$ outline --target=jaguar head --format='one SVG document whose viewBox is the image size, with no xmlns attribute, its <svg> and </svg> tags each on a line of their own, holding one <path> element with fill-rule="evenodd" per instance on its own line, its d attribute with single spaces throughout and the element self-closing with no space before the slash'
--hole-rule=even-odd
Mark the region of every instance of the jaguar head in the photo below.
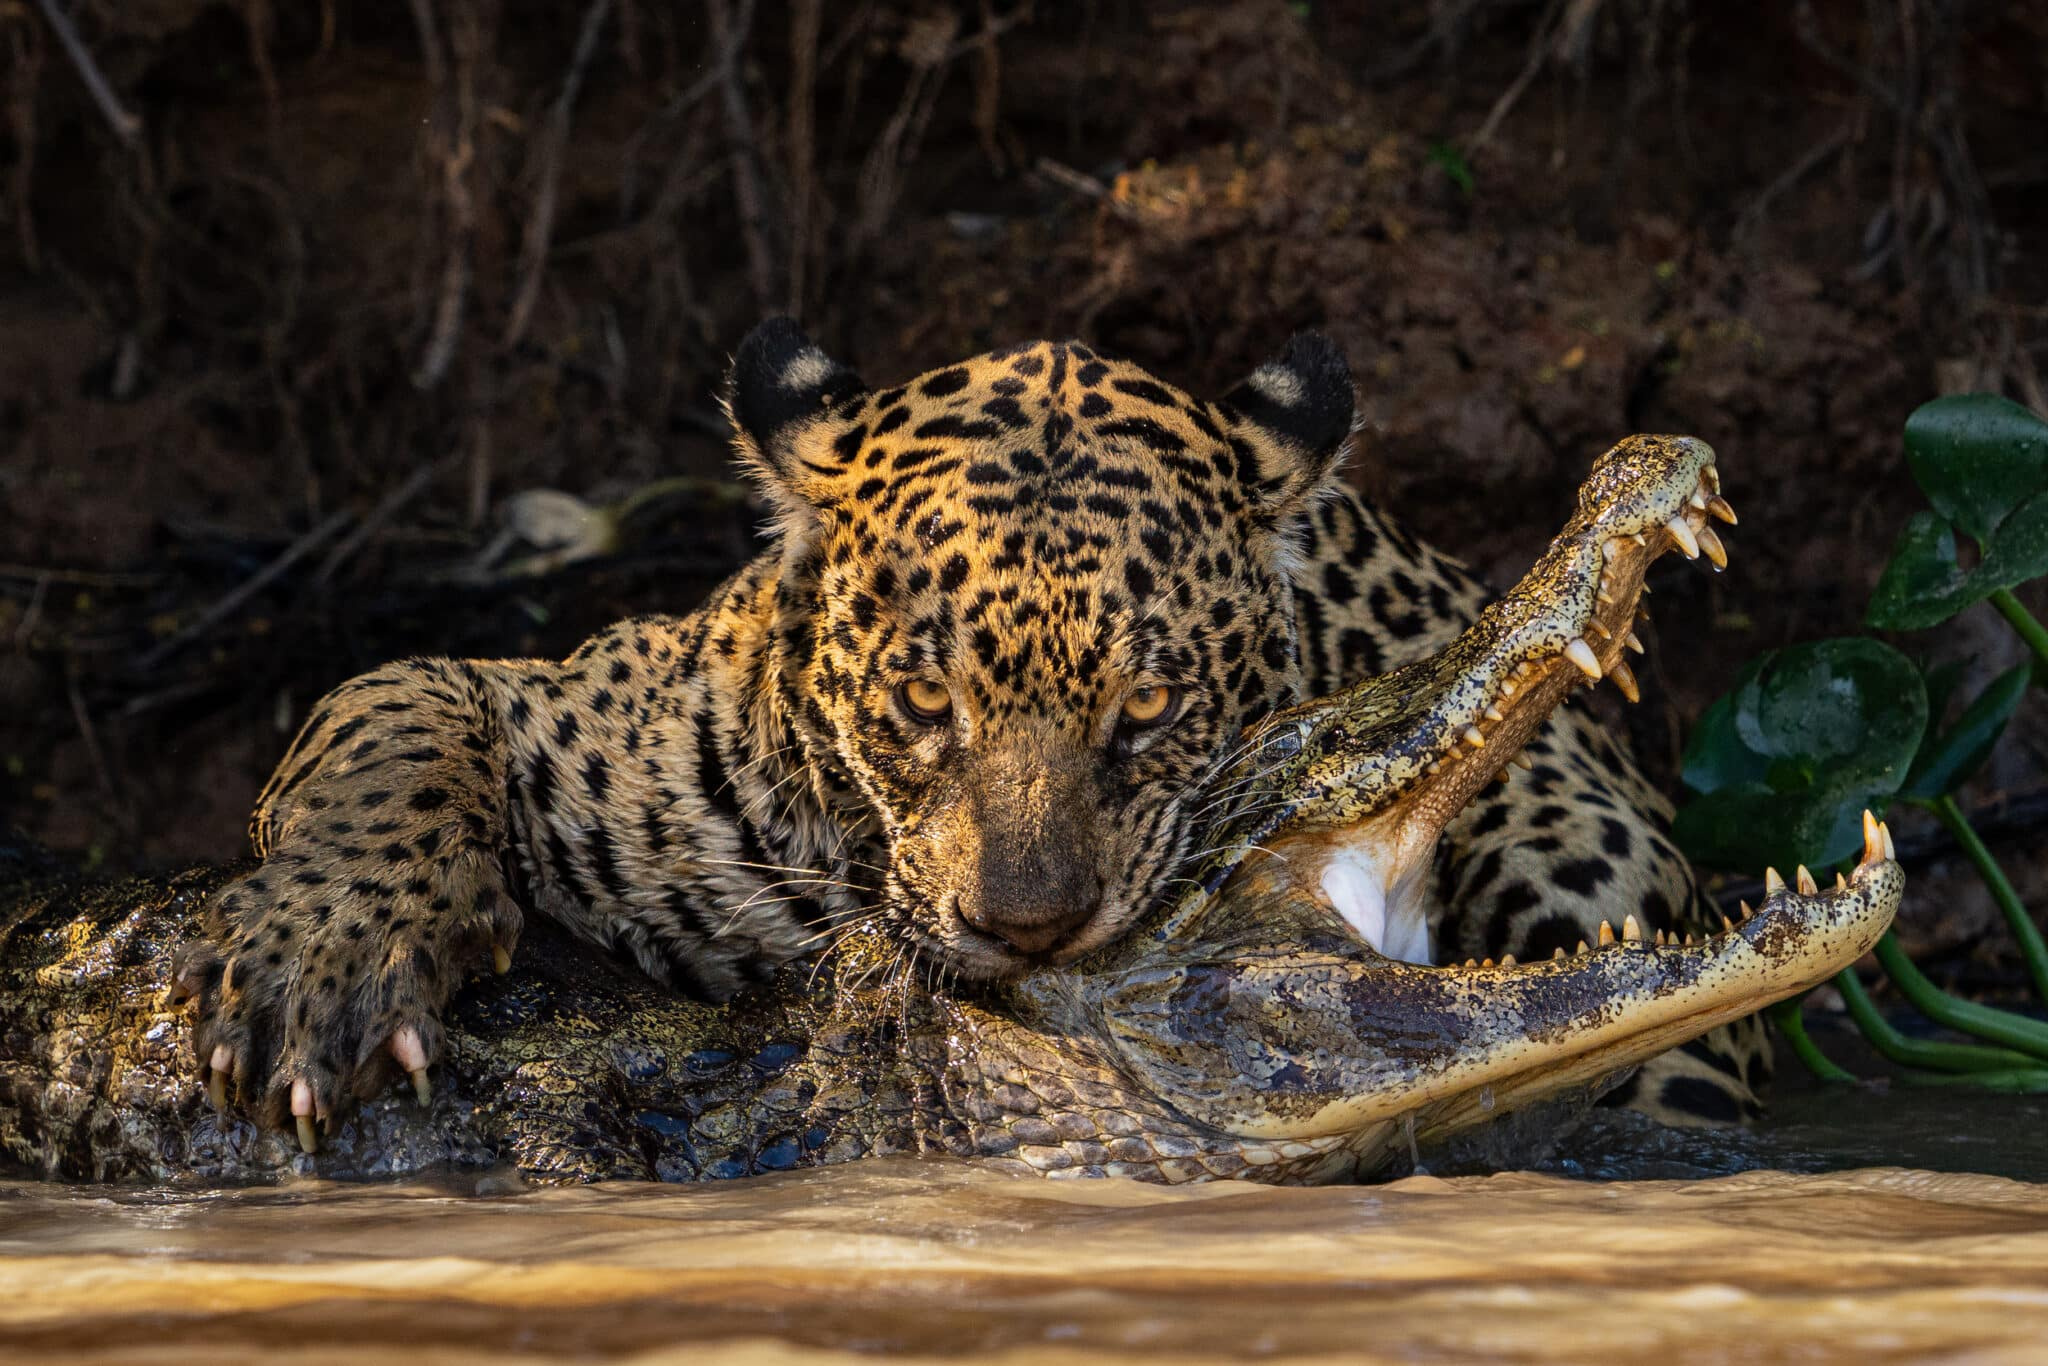
<svg viewBox="0 0 2048 1366">
<path fill-rule="evenodd" d="M 993 978 L 1072 958 L 1116 937 L 1203 847 L 1202 780 L 1229 762 L 1247 724 L 1299 698 L 1289 567 L 1300 517 L 1330 482 L 1354 420 L 1350 371 L 1330 341 L 1305 333 L 1218 402 L 1200 400 L 1077 343 L 1034 343 L 976 358 L 873 391 L 783 319 L 759 327 L 737 352 L 728 403 L 746 463 L 775 505 L 784 566 L 776 648 L 783 699 L 808 751 L 842 770 L 889 849 L 881 901 L 906 939 L 964 977 Z"/>
</svg>

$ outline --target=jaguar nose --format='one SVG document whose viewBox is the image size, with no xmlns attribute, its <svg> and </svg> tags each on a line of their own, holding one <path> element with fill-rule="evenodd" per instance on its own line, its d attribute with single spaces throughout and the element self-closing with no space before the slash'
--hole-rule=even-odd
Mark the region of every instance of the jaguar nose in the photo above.
<svg viewBox="0 0 2048 1366">
<path fill-rule="evenodd" d="M 982 908 L 961 908 L 962 919 L 976 930 L 1004 941 L 1021 954 L 1035 956 L 1050 953 L 1095 915 L 1096 907 L 1084 904 L 1075 909 L 1064 903 L 1059 909 L 1045 909 L 1029 914 L 994 913 Z"/>
</svg>

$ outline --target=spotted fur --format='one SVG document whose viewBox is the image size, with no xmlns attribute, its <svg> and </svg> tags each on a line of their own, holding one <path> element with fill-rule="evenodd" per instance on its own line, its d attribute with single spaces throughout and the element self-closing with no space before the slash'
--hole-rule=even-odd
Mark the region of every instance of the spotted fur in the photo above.
<svg viewBox="0 0 2048 1366">
<path fill-rule="evenodd" d="M 434 1056 L 440 1011 L 466 971 L 514 948 L 523 914 L 548 915 L 676 988 L 718 1000 L 852 925 L 880 918 L 904 943 L 904 963 L 975 978 L 1071 958 L 1113 938 L 1170 886 L 1206 835 L 1192 794 L 1264 713 L 1435 651 L 1474 617 L 1484 595 L 1474 577 L 1333 481 L 1353 416 L 1349 373 L 1330 342 L 1304 335 L 1219 402 L 1202 401 L 1077 343 L 1017 346 L 875 392 L 780 319 L 758 328 L 737 354 L 729 399 L 743 462 L 774 504 L 779 542 L 690 615 L 626 620 L 560 662 L 409 659 L 343 685 L 317 705 L 261 799 L 251 829 L 262 866 L 224 891 L 185 972 L 199 987 L 201 1068 L 217 1058 L 273 1122 L 282 1122 L 293 1081 L 310 1083 L 321 1114 L 390 1080 L 392 1035 L 409 1026 Z M 1628 909 L 1649 929 L 1698 927 L 1699 892 L 1663 830 L 1669 811 L 1607 737 L 1573 713 L 1551 720 L 1531 746 L 1534 774 L 1477 802 L 1448 831 L 1435 894 L 1441 956 L 1538 956 Z M 1653 1065 L 1630 1095 L 1652 1110 L 1721 1120 L 1749 1114 L 1766 1056 L 1753 1038 L 1720 1035 Z M 905 703 L 911 682 L 948 701 L 937 721 Z M 1129 701 L 1170 695 L 1164 718 L 1137 725 Z"/>
</svg>

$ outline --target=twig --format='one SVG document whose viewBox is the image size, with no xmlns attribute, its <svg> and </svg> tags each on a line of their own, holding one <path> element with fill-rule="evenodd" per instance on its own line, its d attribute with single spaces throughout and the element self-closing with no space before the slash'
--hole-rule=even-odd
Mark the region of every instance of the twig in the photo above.
<svg viewBox="0 0 2048 1366">
<path fill-rule="evenodd" d="M 1731 235 L 1738 240 L 1744 238 L 1758 227 L 1766 210 L 1776 197 L 1802 180 L 1830 157 L 1846 147 L 1854 135 L 1856 121 L 1852 119 L 1836 129 L 1809 150 L 1764 188 L 1738 218 Z"/>
<path fill-rule="evenodd" d="M 453 456 L 444 456 L 422 466 L 379 501 L 361 523 L 335 546 L 310 579 L 313 587 L 321 587 L 380 530 L 400 508 L 417 496 L 433 478 L 452 463 Z"/>
<path fill-rule="evenodd" d="M 138 671 L 147 672 L 215 626 L 276 580 L 301 559 L 339 532 L 354 517 L 351 512 L 341 509 L 295 540 L 285 551 L 217 601 L 194 621 L 155 647 L 141 658 L 137 665 Z"/>
<path fill-rule="evenodd" d="M 516 346 L 525 333 L 542 282 L 556 211 L 562 157 L 570 131 L 573 111 L 587 67 L 591 60 L 613 0 L 594 0 L 587 10 L 561 91 L 552 108 L 542 140 L 540 179 L 534 206 L 528 218 L 520 252 L 520 284 L 508 318 L 503 343 L 507 349 Z"/>
<path fill-rule="evenodd" d="M 740 0 L 737 11 L 729 10 L 725 0 L 705 0 L 713 41 L 721 55 L 716 77 L 728 135 L 734 147 L 733 180 L 750 281 L 758 308 L 770 307 L 776 271 L 766 231 L 767 210 L 757 164 L 757 144 L 740 77 L 738 51 L 753 23 L 754 0 Z"/>
<path fill-rule="evenodd" d="M 69 17 L 53 0 L 37 0 L 38 5 L 110 128 L 123 143 L 133 147 L 144 129 L 141 120 L 123 107 L 73 26 Z"/>
<path fill-rule="evenodd" d="M 475 208 L 468 178 L 475 156 L 474 137 L 478 116 L 475 84 L 477 59 L 483 45 L 482 25 L 473 8 L 464 7 L 453 29 L 454 85 L 453 141 L 437 118 L 433 138 L 440 161 L 449 240 L 427 345 L 412 378 L 415 387 L 425 391 L 438 385 L 452 360 L 459 341 L 467 297 L 471 241 L 474 230 Z M 441 93 L 444 68 L 429 0 L 412 0 L 430 80 Z"/>
<path fill-rule="evenodd" d="M 791 71 L 786 114 L 791 189 L 790 244 L 786 308 L 794 316 L 803 312 L 806 267 L 810 248 L 810 210 L 814 187 L 816 69 L 822 16 L 822 0 L 794 0 L 790 14 Z"/>
<path fill-rule="evenodd" d="M 162 576 L 155 574 L 81 570 L 39 566 L 15 563 L 0 563 L 0 578 L 22 579 L 86 587 L 114 588 L 123 587 L 144 587 L 157 583 Z"/>
<path fill-rule="evenodd" d="M 39 624 L 51 579 L 48 574 L 37 577 L 30 601 L 14 633 L 13 648 L 18 652 L 25 651 L 31 642 L 35 627 Z"/>
<path fill-rule="evenodd" d="M 37 143 L 36 100 L 40 86 L 45 47 L 39 31 L 31 24 L 9 25 L 10 38 L 9 123 L 16 150 L 11 178 L 12 210 L 23 262 L 33 274 L 41 269 L 40 249 L 30 200 L 35 177 Z"/>
<path fill-rule="evenodd" d="M 125 831 L 131 822 L 114 781 L 80 688 L 76 658 L 67 661 L 66 684 L 68 701 L 102 794 L 114 812 L 117 821 Z"/>
<path fill-rule="evenodd" d="M 1549 49 L 1551 36 L 1565 0 L 1552 0 L 1539 20 L 1535 37 L 1531 40 L 1528 58 L 1518 76 L 1497 99 L 1479 129 L 1465 145 L 1464 153 L 1468 158 L 1482 149 L 1540 71 Z"/>
<path fill-rule="evenodd" d="M 1036 173 L 1066 189 L 1090 199 L 1101 200 L 1109 195 L 1108 187 L 1099 179 L 1047 156 L 1040 156 L 1033 165 Z"/>
</svg>

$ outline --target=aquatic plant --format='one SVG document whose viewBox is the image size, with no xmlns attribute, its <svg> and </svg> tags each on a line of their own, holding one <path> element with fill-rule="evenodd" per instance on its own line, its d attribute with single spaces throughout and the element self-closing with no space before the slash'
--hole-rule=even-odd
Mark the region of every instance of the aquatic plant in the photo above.
<svg viewBox="0 0 2048 1366">
<path fill-rule="evenodd" d="M 1946 829 L 1982 877 L 2015 937 L 2036 997 L 2048 1005 L 2048 944 L 2010 881 L 1957 802 L 1956 792 L 1984 764 L 2033 681 L 2048 684 L 2048 630 L 2014 597 L 2013 588 L 2048 573 L 2048 425 L 2022 406 L 1989 394 L 1938 398 L 1913 412 L 1903 432 L 1907 463 L 1930 505 L 1907 522 L 1864 617 L 1876 631 L 1916 631 L 1939 625 L 1975 603 L 1988 600 L 2032 651 L 2035 661 L 2000 674 L 1941 727 L 1964 669 L 1957 661 L 1926 668 L 1880 640 L 1859 636 L 1819 640 L 1765 653 L 1703 714 L 1684 755 L 1683 782 L 1696 795 L 1677 815 L 1674 834 L 1691 858 L 1708 867 L 1795 866 L 1802 887 L 1813 882 L 1809 870 L 1851 863 L 1861 843 L 1860 812 L 1904 804 L 1925 808 Z M 1929 982 L 1888 931 L 1874 951 L 1879 964 L 1909 1003 L 1930 1021 L 1982 1042 L 1962 1043 L 1908 1037 L 1883 1017 L 1853 967 L 1833 979 L 1854 1023 L 1881 1055 L 1904 1068 L 1907 1080 L 2048 1092 L 2048 1023 L 1958 998 Z M 1801 1061 L 1824 1079 L 1851 1080 L 1807 1035 L 1797 999 L 1773 1008 L 1773 1017 Z M 1774 870 L 1766 876 L 1766 891 L 1781 884 Z"/>
</svg>

